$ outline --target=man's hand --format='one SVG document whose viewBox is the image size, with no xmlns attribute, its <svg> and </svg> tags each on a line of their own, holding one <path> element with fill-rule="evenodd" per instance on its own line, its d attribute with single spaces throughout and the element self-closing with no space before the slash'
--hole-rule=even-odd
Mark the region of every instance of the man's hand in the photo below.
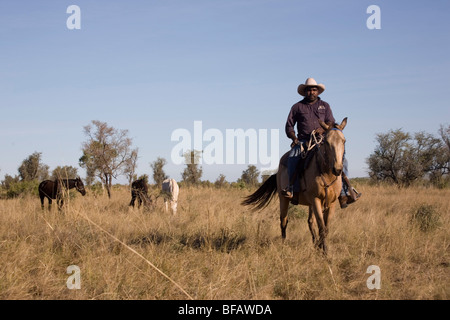
<svg viewBox="0 0 450 320">
<path fill-rule="evenodd" d="M 315 132 L 321 135 L 322 135 L 326 132 L 325 131 L 322 127 L 320 127 L 316 129 Z"/>
<path fill-rule="evenodd" d="M 291 138 L 293 142 L 291 144 L 291 148 L 295 145 L 299 143 L 299 141 L 294 131 L 291 131 L 291 133 L 290 131 L 288 135 L 290 139 Z"/>
</svg>

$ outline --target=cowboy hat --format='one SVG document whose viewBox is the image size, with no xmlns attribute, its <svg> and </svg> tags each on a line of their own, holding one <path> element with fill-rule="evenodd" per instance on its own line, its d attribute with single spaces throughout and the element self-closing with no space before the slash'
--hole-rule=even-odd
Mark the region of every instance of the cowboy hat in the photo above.
<svg viewBox="0 0 450 320">
<path fill-rule="evenodd" d="M 305 84 L 300 84 L 298 87 L 298 93 L 303 96 L 306 96 L 306 89 L 307 87 L 311 87 L 313 86 L 318 88 L 319 94 L 321 94 L 325 89 L 325 85 L 321 84 L 317 84 L 317 82 L 312 78 L 307 78 L 305 82 Z"/>
</svg>

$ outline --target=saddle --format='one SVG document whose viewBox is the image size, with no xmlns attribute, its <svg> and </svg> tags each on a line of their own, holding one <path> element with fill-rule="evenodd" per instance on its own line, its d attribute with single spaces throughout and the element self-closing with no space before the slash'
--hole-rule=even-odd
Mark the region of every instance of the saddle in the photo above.
<svg viewBox="0 0 450 320">
<path fill-rule="evenodd" d="M 316 135 L 315 129 L 311 134 L 309 141 L 308 141 L 301 145 L 302 150 L 301 152 L 301 156 L 293 175 L 289 184 L 294 186 L 294 192 L 299 192 L 305 190 L 300 190 L 300 178 L 304 175 L 302 174 L 309 165 L 311 160 L 313 156 L 317 151 L 319 147 L 323 142 L 323 135 Z M 287 167 L 288 165 L 288 152 L 281 160 L 282 164 Z M 295 146 L 292 143 L 291 148 Z"/>
<path fill-rule="evenodd" d="M 303 189 L 301 191 L 300 189 L 301 183 L 300 185 L 300 180 L 303 176 L 303 172 L 306 170 L 310 163 L 313 156 L 319 147 L 315 146 L 313 148 L 305 153 L 304 158 L 302 156 L 299 161 L 295 170 L 290 184 L 294 186 L 294 191 L 297 192 L 304 191 L 306 186 L 304 185 Z"/>
<path fill-rule="evenodd" d="M 298 169 L 298 173 L 300 173 L 305 169 L 306 169 L 309 164 L 312 157 L 317 148 L 317 146 L 315 146 L 315 147 L 307 152 L 306 151 L 305 158 L 302 157 L 299 162 L 297 171 Z M 280 161 L 283 166 L 287 167 L 288 166 L 289 150 L 281 159 Z"/>
</svg>

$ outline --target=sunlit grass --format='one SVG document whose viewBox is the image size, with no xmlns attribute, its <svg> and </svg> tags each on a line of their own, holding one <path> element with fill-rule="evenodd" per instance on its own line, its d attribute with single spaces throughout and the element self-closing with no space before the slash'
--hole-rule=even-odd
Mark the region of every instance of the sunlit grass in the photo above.
<svg viewBox="0 0 450 320">
<path fill-rule="evenodd" d="M 286 240 L 283 244 L 280 238 L 278 202 L 274 201 L 262 212 L 253 212 L 240 205 L 241 198 L 251 192 L 246 190 L 203 188 L 181 188 L 177 216 L 164 213 L 162 199 L 158 199 L 157 207 L 153 212 L 127 207 L 131 196 L 126 188 L 114 190 L 112 199 L 90 193 L 83 197 L 78 194 L 70 198 L 62 212 L 58 212 L 55 204 L 52 211 L 41 210 L 38 198 L 0 200 L 0 299 L 187 299 L 191 297 L 195 299 L 449 299 L 449 222 L 450 190 L 417 188 L 401 189 L 390 187 L 361 186 L 357 189 L 364 194 L 361 200 L 344 210 L 338 209 L 331 225 L 328 238 L 329 260 L 325 259 L 314 249 L 307 224 L 307 207 L 291 207 Z M 81 272 L 81 289 L 68 290 L 66 283 L 69 276 L 66 272 L 69 265 L 77 265 Z M 381 271 L 381 289 L 367 289 L 366 280 L 371 275 L 365 272 L 370 265 L 378 265 Z M 420 223 L 432 222 L 433 226 L 424 231 Z"/>
</svg>

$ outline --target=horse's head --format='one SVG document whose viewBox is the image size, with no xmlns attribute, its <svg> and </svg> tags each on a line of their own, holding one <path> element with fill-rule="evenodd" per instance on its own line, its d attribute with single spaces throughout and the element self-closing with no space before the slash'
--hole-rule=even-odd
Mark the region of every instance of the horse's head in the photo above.
<svg viewBox="0 0 450 320">
<path fill-rule="evenodd" d="M 82 181 L 80 177 L 77 177 L 75 180 L 75 186 L 76 190 L 82 194 L 84 196 L 86 193 L 83 182 Z"/>
<path fill-rule="evenodd" d="M 156 198 L 155 196 L 155 201 L 152 200 L 152 195 L 149 195 L 147 193 L 144 199 L 144 208 L 148 210 L 154 210 L 156 206 Z"/>
<path fill-rule="evenodd" d="M 343 131 L 347 123 L 347 118 L 344 118 L 341 124 L 327 125 L 323 121 L 319 120 L 320 125 L 326 130 L 324 140 L 324 145 L 326 149 L 326 153 L 328 157 L 327 161 L 331 167 L 332 172 L 335 176 L 339 176 L 343 170 L 343 160 L 345 148 L 345 139 Z"/>
</svg>

